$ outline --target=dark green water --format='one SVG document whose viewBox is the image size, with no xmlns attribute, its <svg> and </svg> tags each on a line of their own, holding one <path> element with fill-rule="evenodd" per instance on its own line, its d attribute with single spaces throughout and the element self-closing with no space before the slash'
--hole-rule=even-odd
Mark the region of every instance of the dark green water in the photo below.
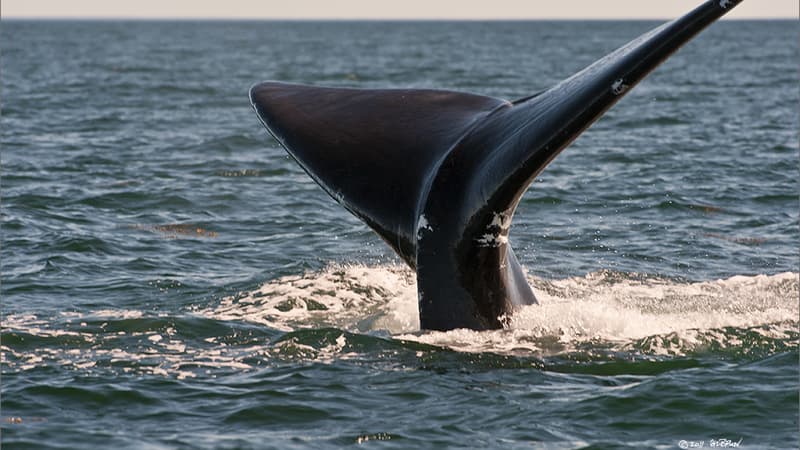
<svg viewBox="0 0 800 450">
<path fill-rule="evenodd" d="M 343 86 L 446 88 L 514 99 L 534 93 L 573 73 L 656 24 L 643 22 L 387 23 L 3 22 L 0 26 L 0 79 L 2 83 L 2 446 L 9 449 L 370 448 L 670 448 L 735 444 L 745 448 L 798 448 L 798 119 L 797 24 L 793 22 L 724 22 L 713 26 L 647 79 L 561 155 L 531 187 L 516 213 L 511 238 L 542 304 L 521 310 L 501 332 L 419 332 L 414 278 L 371 231 L 324 194 L 264 131 L 246 99 L 250 85 L 265 79 Z"/>
</svg>

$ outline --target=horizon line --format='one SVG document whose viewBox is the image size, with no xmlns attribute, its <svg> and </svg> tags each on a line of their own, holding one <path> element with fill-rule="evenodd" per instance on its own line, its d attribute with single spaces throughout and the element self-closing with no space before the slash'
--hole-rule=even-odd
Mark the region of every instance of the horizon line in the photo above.
<svg viewBox="0 0 800 450">
<path fill-rule="evenodd" d="M 438 21 L 459 22 L 533 22 L 552 21 L 575 22 L 630 21 L 669 21 L 675 17 L 564 17 L 560 16 L 523 18 L 517 17 L 494 17 L 488 18 L 472 17 L 393 17 L 389 18 L 377 17 L 245 17 L 233 16 L 227 17 L 205 16 L 63 16 L 12 16 L 10 17 L 0 17 L 0 22 L 5 21 L 125 21 L 218 21 L 245 22 L 351 22 L 355 21 L 372 22 L 434 22 Z M 720 21 L 795 21 L 799 19 L 780 16 L 755 16 L 751 17 L 723 17 Z"/>
</svg>

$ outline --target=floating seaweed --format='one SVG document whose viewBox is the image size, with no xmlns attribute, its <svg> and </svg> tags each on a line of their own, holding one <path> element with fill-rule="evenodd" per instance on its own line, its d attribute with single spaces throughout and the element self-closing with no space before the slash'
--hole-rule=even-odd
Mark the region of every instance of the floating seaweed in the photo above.
<svg viewBox="0 0 800 450">
<path fill-rule="evenodd" d="M 134 229 L 162 233 L 165 238 L 191 237 L 212 238 L 218 237 L 218 233 L 204 228 L 198 225 L 188 223 L 190 224 L 173 224 L 153 225 L 137 224 L 130 227 Z"/>
</svg>

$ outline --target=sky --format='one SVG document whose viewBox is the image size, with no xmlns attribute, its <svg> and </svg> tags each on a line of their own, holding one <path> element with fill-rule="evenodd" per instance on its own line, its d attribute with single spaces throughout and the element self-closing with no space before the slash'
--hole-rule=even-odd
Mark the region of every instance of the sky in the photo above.
<svg viewBox="0 0 800 450">
<path fill-rule="evenodd" d="M 702 0 L 454 0 L 223 0 L 125 0 L 3 0 L 0 4 L 0 18 L 171 18 L 192 19 L 196 18 L 217 19 L 500 19 L 664 19 L 677 17 L 699 5 Z M 727 18 L 779 18 L 798 19 L 800 8 L 798 0 L 746 0 L 729 14 Z"/>
</svg>

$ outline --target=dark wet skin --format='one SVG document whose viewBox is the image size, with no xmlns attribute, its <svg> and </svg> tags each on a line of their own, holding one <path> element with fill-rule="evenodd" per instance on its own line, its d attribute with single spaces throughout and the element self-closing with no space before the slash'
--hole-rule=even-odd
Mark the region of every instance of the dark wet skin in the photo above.
<svg viewBox="0 0 800 450">
<path fill-rule="evenodd" d="M 322 188 L 379 234 L 417 274 L 421 328 L 433 330 L 502 328 L 502 319 L 520 306 L 537 303 L 507 239 L 514 211 L 529 184 L 558 154 L 650 72 L 691 39 L 742 1 L 706 1 L 689 13 L 634 40 L 571 77 L 541 93 L 512 102 L 484 96 L 440 90 L 327 88 L 276 82 L 259 83 L 250 92 L 251 101 L 263 124 Z"/>
</svg>

